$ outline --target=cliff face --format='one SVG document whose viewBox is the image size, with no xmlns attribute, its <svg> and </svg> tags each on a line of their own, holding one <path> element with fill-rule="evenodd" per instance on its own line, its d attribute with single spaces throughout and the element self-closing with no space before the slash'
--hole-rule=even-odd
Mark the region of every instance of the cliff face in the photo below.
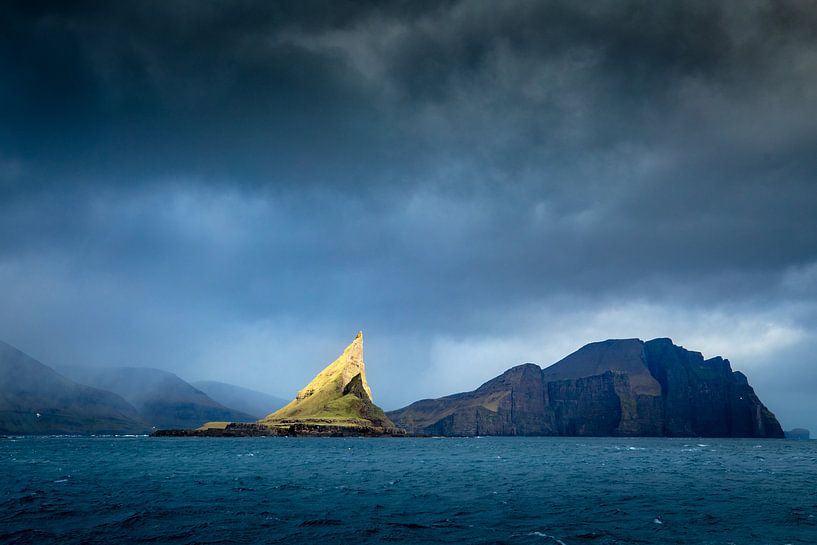
<svg viewBox="0 0 817 545">
<path fill-rule="evenodd" d="M 733 372 L 729 361 L 720 357 L 716 357 L 705 360 L 701 353 L 688 351 L 673 344 L 670 339 L 656 339 L 645 343 L 648 366 L 661 385 L 663 393 L 664 420 L 663 424 L 665 435 L 684 436 L 784 437 L 782 429 L 774 416 L 760 401 L 749 384 L 746 376 L 739 372 Z"/>
<path fill-rule="evenodd" d="M 474 391 L 432 400 L 423 400 L 387 414 L 393 421 L 411 433 L 438 435 L 570 435 L 783 437 L 783 432 L 774 416 L 759 400 L 743 374 L 732 371 L 729 362 L 719 357 L 704 360 L 701 354 L 676 346 L 668 339 L 656 339 L 645 343 L 635 338 L 592 343 L 543 370 L 531 363 L 513 368 Z"/>
<path fill-rule="evenodd" d="M 524 364 L 511 369 L 472 392 L 458 394 L 435 400 L 425 400 L 417 402 L 402 410 L 389 413 L 392 418 L 396 415 L 401 420 L 397 424 L 411 432 L 438 435 L 540 435 L 544 433 L 543 415 L 546 410 L 541 369 L 533 364 Z"/>
</svg>

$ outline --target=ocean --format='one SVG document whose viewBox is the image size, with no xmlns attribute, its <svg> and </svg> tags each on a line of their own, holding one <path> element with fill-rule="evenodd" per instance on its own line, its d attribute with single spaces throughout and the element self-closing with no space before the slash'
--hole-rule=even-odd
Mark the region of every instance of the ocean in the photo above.
<svg viewBox="0 0 817 545">
<path fill-rule="evenodd" d="M 452 543 L 563 544 L 817 544 L 817 441 L 734 439 L 599 438 L 267 438 L 29 437 L 0 439 L 0 502 L 0 543 L 66 544 L 183 543 L 318 543 Z"/>
</svg>

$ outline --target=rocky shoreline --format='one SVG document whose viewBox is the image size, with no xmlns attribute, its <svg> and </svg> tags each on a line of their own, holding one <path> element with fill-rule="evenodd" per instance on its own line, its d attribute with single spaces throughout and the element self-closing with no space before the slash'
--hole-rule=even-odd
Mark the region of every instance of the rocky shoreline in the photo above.
<svg viewBox="0 0 817 545">
<path fill-rule="evenodd" d="M 280 436 L 294 437 L 299 436 L 332 437 L 405 437 L 407 432 L 398 428 L 379 428 L 364 426 L 339 426 L 299 423 L 294 423 L 287 426 L 273 427 L 255 423 L 231 423 L 222 428 L 184 429 L 176 429 L 158 430 L 150 434 L 151 437 L 247 437 Z"/>
</svg>

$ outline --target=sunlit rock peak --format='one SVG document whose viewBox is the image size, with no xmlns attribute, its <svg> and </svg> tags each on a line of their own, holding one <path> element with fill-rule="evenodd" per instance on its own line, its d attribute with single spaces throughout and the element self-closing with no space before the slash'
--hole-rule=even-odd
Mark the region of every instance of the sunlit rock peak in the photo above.
<svg viewBox="0 0 817 545">
<path fill-rule="evenodd" d="M 313 396 L 315 392 L 329 388 L 341 393 L 356 375 L 360 374 L 363 387 L 370 401 L 372 400 L 371 390 L 366 380 L 365 367 L 363 356 L 363 334 L 360 330 L 354 339 L 337 359 L 324 369 L 305 387 L 297 393 L 296 401 L 301 401 Z"/>
<path fill-rule="evenodd" d="M 261 420 L 261 424 L 275 426 L 294 423 L 327 424 L 345 426 L 363 426 L 379 428 L 394 428 L 392 424 L 380 408 L 374 405 L 370 388 L 366 380 L 363 352 L 363 334 L 360 331 L 339 357 L 315 376 L 309 384 L 298 392 L 296 398 L 284 407 Z"/>
</svg>

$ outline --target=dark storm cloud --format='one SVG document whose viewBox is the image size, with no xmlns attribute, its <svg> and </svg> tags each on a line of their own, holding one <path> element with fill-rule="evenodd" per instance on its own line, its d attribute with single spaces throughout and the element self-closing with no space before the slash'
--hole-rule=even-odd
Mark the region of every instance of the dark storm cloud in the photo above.
<svg viewBox="0 0 817 545">
<path fill-rule="evenodd" d="M 367 329 L 369 353 L 382 364 L 370 371 L 386 406 L 473 386 L 519 360 L 547 363 L 597 337 L 671 336 L 693 349 L 721 352 L 757 375 L 791 421 L 814 410 L 785 404 L 784 393 L 797 376 L 811 393 L 817 388 L 811 356 L 817 322 L 817 10 L 812 3 L 484 2 L 429 3 L 224 3 L 196 2 L 41 4 L 6 5 L 0 23 L 0 277 L 5 301 L 1 337 L 44 358 L 151 364 L 177 370 L 190 377 L 231 378 L 250 386 L 258 372 L 280 377 L 279 395 L 294 389 L 358 327 Z"/>
<path fill-rule="evenodd" d="M 285 44 L 277 45 L 268 42 L 281 26 L 339 25 L 353 13 L 345 12 L 341 3 L 331 3 L 340 15 L 334 18 L 321 6 L 314 7 L 325 14 L 314 24 L 306 11 L 295 7 L 209 4 L 197 3 L 149 3 L 114 6 L 97 5 L 42 11 L 26 4 L 5 18 L 2 95 L 5 151 L 37 166 L 35 172 L 47 176 L 59 171 L 61 179 L 76 183 L 92 178 L 118 179 L 122 183 L 169 173 L 223 175 L 255 181 L 260 177 L 297 182 L 334 177 L 344 179 L 367 165 L 346 158 L 359 145 L 378 152 L 369 126 L 378 123 L 349 82 L 342 81 L 341 68 L 326 58 Z"/>
</svg>

